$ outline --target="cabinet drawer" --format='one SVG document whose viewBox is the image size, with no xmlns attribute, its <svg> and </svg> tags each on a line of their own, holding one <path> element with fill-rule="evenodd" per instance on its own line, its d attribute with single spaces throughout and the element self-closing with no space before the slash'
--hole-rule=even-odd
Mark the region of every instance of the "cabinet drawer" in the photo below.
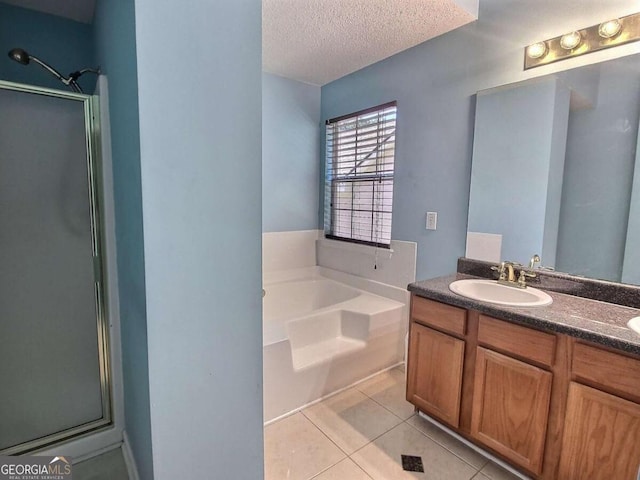
<svg viewBox="0 0 640 480">
<path fill-rule="evenodd" d="M 451 306 L 417 296 L 413 294 L 412 298 L 411 313 L 412 320 L 425 325 L 435 327 L 436 329 L 462 336 L 466 335 L 466 330 L 467 310 L 460 308 Z"/>
<path fill-rule="evenodd" d="M 479 320 L 478 342 L 483 345 L 550 367 L 554 362 L 555 356 L 556 336 L 493 318 L 481 314 Z"/>
<path fill-rule="evenodd" d="M 576 343 L 573 350 L 572 367 L 573 377 L 601 389 L 624 397 L 640 403 L 640 361 L 629 357 L 604 350 L 588 345 Z"/>
</svg>

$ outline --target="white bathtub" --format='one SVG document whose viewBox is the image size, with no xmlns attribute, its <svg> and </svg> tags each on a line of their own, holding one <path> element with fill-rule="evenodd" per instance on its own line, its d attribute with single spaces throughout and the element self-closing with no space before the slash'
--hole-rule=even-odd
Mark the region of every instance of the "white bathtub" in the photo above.
<svg viewBox="0 0 640 480">
<path fill-rule="evenodd" d="M 282 272 L 265 280 L 264 286 L 266 293 L 263 302 L 264 374 L 264 409 L 265 423 L 278 418 L 371 375 L 403 361 L 405 336 L 408 322 L 408 294 L 405 290 L 320 267 L 311 267 Z"/>
</svg>

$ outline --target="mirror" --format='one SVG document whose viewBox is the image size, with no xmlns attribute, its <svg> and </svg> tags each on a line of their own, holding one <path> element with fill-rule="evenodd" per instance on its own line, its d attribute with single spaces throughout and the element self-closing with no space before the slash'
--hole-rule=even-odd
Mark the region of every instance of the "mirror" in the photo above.
<svg viewBox="0 0 640 480">
<path fill-rule="evenodd" d="M 510 260 L 527 265 L 533 254 L 541 254 L 543 265 L 567 273 L 618 282 L 640 284 L 640 151 L 638 147 L 640 107 L 640 55 L 633 55 L 479 92 L 477 97 L 466 256 L 489 261 Z"/>
</svg>

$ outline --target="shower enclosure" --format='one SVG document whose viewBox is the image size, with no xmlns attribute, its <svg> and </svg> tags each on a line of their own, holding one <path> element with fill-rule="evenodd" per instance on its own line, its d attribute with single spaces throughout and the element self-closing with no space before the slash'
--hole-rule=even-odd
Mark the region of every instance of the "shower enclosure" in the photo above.
<svg viewBox="0 0 640 480">
<path fill-rule="evenodd" d="M 40 88 L 0 81 L 0 455 L 26 453 L 111 425 L 111 385 L 109 363 L 108 327 L 106 322 L 104 273 L 101 243 L 100 199 L 96 115 L 97 101 L 89 95 Z"/>
</svg>

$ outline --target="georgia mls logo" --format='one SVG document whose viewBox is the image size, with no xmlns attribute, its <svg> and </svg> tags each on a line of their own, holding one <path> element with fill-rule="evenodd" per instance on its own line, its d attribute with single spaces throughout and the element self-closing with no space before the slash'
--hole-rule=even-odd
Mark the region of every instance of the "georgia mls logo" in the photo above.
<svg viewBox="0 0 640 480">
<path fill-rule="evenodd" d="M 71 465 L 69 461 L 65 457 L 61 456 L 60 457 L 56 456 L 50 461 L 48 466 L 49 468 L 49 474 L 70 475 L 71 473 Z"/>
<path fill-rule="evenodd" d="M 48 457 L 42 456 L 2 456 L 0 459 L 0 480 L 72 480 L 72 466 L 69 458 L 62 456 Z"/>
</svg>

